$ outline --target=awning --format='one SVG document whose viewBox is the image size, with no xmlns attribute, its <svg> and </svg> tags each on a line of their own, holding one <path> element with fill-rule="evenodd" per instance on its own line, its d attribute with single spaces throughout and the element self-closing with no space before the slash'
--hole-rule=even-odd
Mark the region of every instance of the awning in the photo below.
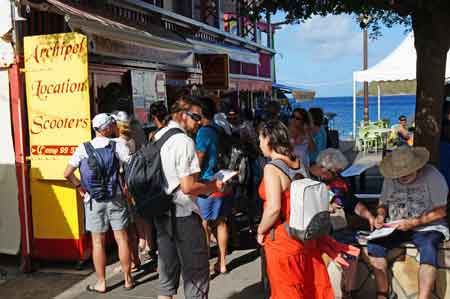
<svg viewBox="0 0 450 299">
<path fill-rule="evenodd" d="M 231 77 L 230 80 L 230 89 L 242 91 L 259 92 L 263 92 L 270 93 L 271 91 L 272 82 L 271 81 L 259 80 L 236 78 Z"/>
<path fill-rule="evenodd" d="M 363 71 L 358 71 L 353 73 L 354 81 L 358 82 L 387 81 L 410 80 L 416 80 L 416 69 L 417 55 L 414 43 L 414 34 L 412 31 L 395 50 L 382 60 L 375 65 L 368 69 Z M 445 75 L 446 78 L 450 78 L 450 59 L 447 59 Z M 447 55 L 450 57 L 450 50 Z"/>
<path fill-rule="evenodd" d="M 259 58 L 259 54 L 248 50 L 237 47 L 230 46 L 226 46 L 221 44 L 213 43 L 191 39 L 186 40 L 193 45 L 195 54 L 227 54 L 231 60 L 252 64 L 260 65 Z"/>
<path fill-rule="evenodd" d="M 286 93 L 291 93 L 294 99 L 299 102 L 313 100 L 315 96 L 315 91 L 286 85 L 277 83 L 273 83 L 272 86 L 273 88 L 278 89 Z"/>
<path fill-rule="evenodd" d="M 106 56 L 135 60 L 141 60 L 151 62 L 187 67 L 193 67 L 193 47 L 186 40 L 174 33 L 156 25 L 149 26 L 143 30 L 112 20 L 96 14 L 79 9 L 77 7 L 55 0 L 46 0 L 64 14 L 66 14 L 66 19 L 72 30 L 84 33 L 88 36 L 90 53 Z"/>
</svg>

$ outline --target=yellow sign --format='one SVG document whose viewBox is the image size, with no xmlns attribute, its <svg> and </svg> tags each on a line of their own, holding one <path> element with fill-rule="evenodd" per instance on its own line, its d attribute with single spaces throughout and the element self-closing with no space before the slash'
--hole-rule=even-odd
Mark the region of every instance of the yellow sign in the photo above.
<svg viewBox="0 0 450 299">
<path fill-rule="evenodd" d="M 26 90 L 27 98 L 32 178 L 51 180 L 58 180 L 63 179 L 63 172 L 71 155 L 79 144 L 91 138 L 88 69 L 87 37 L 78 33 L 65 33 L 52 35 L 30 36 L 24 38 L 24 51 L 26 75 Z"/>
</svg>

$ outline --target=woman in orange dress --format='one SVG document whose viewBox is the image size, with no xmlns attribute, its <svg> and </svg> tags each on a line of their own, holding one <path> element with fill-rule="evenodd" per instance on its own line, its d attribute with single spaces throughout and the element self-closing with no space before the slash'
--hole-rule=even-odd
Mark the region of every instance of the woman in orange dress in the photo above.
<svg viewBox="0 0 450 299">
<path fill-rule="evenodd" d="M 264 167 L 264 179 L 260 186 L 259 192 L 264 204 L 264 210 L 261 222 L 258 228 L 257 242 L 263 246 L 266 258 L 266 269 L 270 284 L 272 299 L 333 299 L 334 295 L 325 264 L 321 255 L 322 251 L 318 247 L 316 241 L 301 242 L 290 237 L 282 224 L 290 215 L 290 186 L 291 180 L 299 175 L 306 175 L 298 159 L 294 156 L 288 134 L 288 130 L 285 125 L 278 121 L 270 121 L 261 126 L 259 132 L 260 147 L 265 157 L 272 160 Z"/>
</svg>

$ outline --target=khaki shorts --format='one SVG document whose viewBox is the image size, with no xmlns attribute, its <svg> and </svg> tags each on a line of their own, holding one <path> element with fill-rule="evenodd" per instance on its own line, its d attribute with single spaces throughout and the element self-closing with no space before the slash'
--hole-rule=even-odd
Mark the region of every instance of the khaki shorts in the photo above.
<svg viewBox="0 0 450 299">
<path fill-rule="evenodd" d="M 118 198 L 113 200 L 107 201 L 98 201 L 92 200 L 84 203 L 85 211 L 85 222 L 86 230 L 95 233 L 103 233 L 108 231 L 110 226 L 114 231 L 126 229 L 128 227 L 129 219 L 129 214 L 128 209 L 127 202 L 121 198 Z"/>
</svg>

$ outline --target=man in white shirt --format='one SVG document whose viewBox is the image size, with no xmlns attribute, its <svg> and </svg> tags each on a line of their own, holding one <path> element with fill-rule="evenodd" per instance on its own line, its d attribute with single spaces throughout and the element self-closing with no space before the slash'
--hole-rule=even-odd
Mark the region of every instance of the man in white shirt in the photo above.
<svg viewBox="0 0 450 299">
<path fill-rule="evenodd" d="M 119 250 L 119 255 L 125 280 L 125 288 L 130 289 L 134 287 L 133 280 L 131 276 L 131 265 L 127 231 L 128 221 L 128 213 L 126 201 L 124 200 L 120 191 L 120 186 L 114 183 L 116 189 L 112 191 L 115 196 L 102 200 L 94 200 L 86 190 L 86 186 L 82 186 L 80 181 L 74 174 L 75 170 L 79 168 L 88 158 L 87 150 L 84 144 L 80 144 L 77 148 L 70 160 L 64 173 L 65 178 L 73 184 L 83 199 L 84 198 L 86 230 L 91 232 L 93 248 L 93 260 L 98 282 L 94 285 L 88 285 L 87 290 L 91 292 L 102 293 L 106 292 L 105 270 L 106 264 L 105 241 L 105 235 L 111 225 Z M 113 134 L 115 124 L 114 119 L 108 114 L 102 113 L 95 116 L 92 121 L 92 125 L 95 132 L 96 136 L 90 143 L 94 149 L 100 149 L 105 148 L 110 145 L 110 138 Z M 126 162 L 129 158 L 129 150 L 123 143 L 115 143 L 115 154 L 120 163 Z"/>
<path fill-rule="evenodd" d="M 155 222 L 157 233 L 159 258 L 158 262 L 159 274 L 159 299 L 171 299 L 177 292 L 181 273 L 183 276 L 185 298 L 208 298 L 209 286 L 209 259 L 205 233 L 202 227 L 200 212 L 195 200 L 199 194 L 208 194 L 223 189 L 223 183 L 215 180 L 205 183 L 200 183 L 197 178 L 200 171 L 199 162 L 196 154 L 194 142 L 188 135 L 194 135 L 199 127 L 203 117 L 200 103 L 195 99 L 184 99 L 176 102 L 171 109 L 172 119 L 165 128 L 161 129 L 155 136 L 156 140 L 160 138 L 169 130 L 173 128 L 181 129 L 185 134 L 175 134 L 166 141 L 161 149 L 161 158 L 163 170 L 167 184 L 166 190 L 168 194 L 173 193 L 174 211 L 175 215 L 170 216 L 156 217 Z"/>
</svg>

